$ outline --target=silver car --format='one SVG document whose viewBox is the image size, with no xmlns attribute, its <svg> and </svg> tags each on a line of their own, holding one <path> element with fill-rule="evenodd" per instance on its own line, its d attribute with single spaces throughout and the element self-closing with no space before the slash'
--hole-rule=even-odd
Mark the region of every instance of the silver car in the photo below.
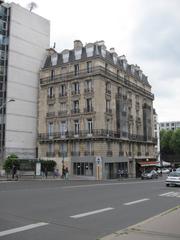
<svg viewBox="0 0 180 240">
<path fill-rule="evenodd" d="M 180 186 L 180 171 L 174 171 L 172 172 L 168 175 L 168 176 L 166 180 L 166 185 L 167 187 L 171 185 L 176 186 L 176 185 Z"/>
</svg>

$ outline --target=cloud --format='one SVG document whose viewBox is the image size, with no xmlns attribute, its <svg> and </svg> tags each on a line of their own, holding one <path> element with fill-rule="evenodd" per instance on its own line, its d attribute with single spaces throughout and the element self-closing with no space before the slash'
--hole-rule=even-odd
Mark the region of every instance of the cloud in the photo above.
<svg viewBox="0 0 180 240">
<path fill-rule="evenodd" d="M 174 0 L 154 0 L 150 1 L 144 0 L 139 0 L 139 17 L 137 20 L 137 26 L 133 34 L 132 41 L 133 46 L 131 54 L 149 77 L 149 81 L 155 94 L 155 100 L 154 104 L 159 115 L 159 121 L 180 120 L 180 113 L 177 109 L 177 101 L 180 103 L 179 91 L 180 87 L 180 70 L 179 66 L 180 52 L 180 48 L 178 45 L 180 41 L 180 18 L 179 13 L 180 5 L 180 1 Z"/>
</svg>

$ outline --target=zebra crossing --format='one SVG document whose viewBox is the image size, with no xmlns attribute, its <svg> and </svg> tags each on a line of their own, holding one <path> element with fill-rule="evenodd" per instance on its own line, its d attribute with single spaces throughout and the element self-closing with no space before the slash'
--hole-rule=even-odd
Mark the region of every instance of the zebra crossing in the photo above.
<svg viewBox="0 0 180 240">
<path fill-rule="evenodd" d="M 175 197 L 180 198 L 180 192 L 176 192 L 172 191 L 173 192 L 162 193 L 164 194 L 159 194 L 160 197 Z"/>
</svg>

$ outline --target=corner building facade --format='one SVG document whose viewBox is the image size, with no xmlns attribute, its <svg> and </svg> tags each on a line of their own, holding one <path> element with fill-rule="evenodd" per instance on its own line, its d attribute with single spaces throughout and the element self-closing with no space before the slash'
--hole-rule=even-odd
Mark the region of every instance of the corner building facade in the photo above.
<svg viewBox="0 0 180 240">
<path fill-rule="evenodd" d="M 61 172 L 63 167 L 68 167 L 70 176 L 78 175 L 96 179 L 109 179 L 117 177 L 118 170 L 123 170 L 127 172 L 130 177 L 136 176 L 138 169 L 138 161 L 142 160 L 149 161 L 155 159 L 155 153 L 154 148 L 155 144 L 153 124 L 153 101 L 154 97 L 151 91 L 151 87 L 141 69 L 136 65 L 129 65 L 124 55 L 119 57 L 112 47 L 108 52 L 103 41 L 88 43 L 84 47 L 80 40 L 75 40 L 73 50 L 64 50 L 59 54 L 53 49 L 49 49 L 46 60 L 43 67 L 40 72 L 39 104 L 38 119 L 38 157 L 42 159 L 52 159 L 57 162 L 57 166 Z"/>
</svg>

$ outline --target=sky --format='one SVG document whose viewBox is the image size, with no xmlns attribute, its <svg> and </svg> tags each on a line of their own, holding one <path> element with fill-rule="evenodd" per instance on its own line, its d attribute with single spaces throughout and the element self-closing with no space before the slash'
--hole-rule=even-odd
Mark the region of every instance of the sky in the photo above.
<svg viewBox="0 0 180 240">
<path fill-rule="evenodd" d="M 81 40 L 83 44 L 100 40 L 104 40 L 108 50 L 113 46 L 119 56 L 125 54 L 129 64 L 135 64 L 139 65 L 145 75 L 147 75 L 155 97 L 153 105 L 156 110 L 160 122 L 167 121 L 180 121 L 180 36 L 180 0 L 88 0 L 51 0 L 50 2 L 46 0 L 33 0 L 38 6 L 32 11 L 51 21 L 51 48 L 56 41 L 56 50 L 60 52 L 65 49 L 72 49 L 74 40 Z M 27 7 L 31 0 L 14 0 L 15 3 L 19 3 L 23 7 Z"/>
</svg>

